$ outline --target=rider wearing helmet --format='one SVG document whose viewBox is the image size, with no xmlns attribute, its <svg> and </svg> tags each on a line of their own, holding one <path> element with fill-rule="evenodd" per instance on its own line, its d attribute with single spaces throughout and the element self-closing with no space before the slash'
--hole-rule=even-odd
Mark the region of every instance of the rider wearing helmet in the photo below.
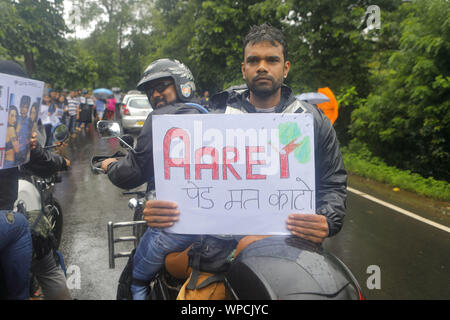
<svg viewBox="0 0 450 320">
<path fill-rule="evenodd" d="M 152 116 L 162 114 L 193 114 L 203 113 L 199 109 L 185 104 L 193 101 L 195 96 L 195 89 L 194 78 L 187 66 L 177 60 L 167 59 L 159 59 L 150 64 L 146 69 L 142 77 L 137 86 L 138 90 L 145 92 L 151 105 L 154 110 L 147 119 L 137 140 L 135 152 L 131 152 L 125 157 L 119 160 L 114 158 L 107 159 L 102 162 L 102 167 L 108 175 L 111 182 L 118 187 L 125 189 L 131 189 L 139 186 L 146 182 L 148 183 L 147 190 L 153 189 L 153 173 L 152 122 Z"/>
<path fill-rule="evenodd" d="M 145 92 L 153 108 L 155 109 L 163 105 L 161 102 L 165 102 L 167 104 L 174 101 L 183 102 L 192 102 L 195 92 L 195 87 L 194 78 L 190 70 L 183 64 L 176 60 L 166 59 L 159 59 L 149 65 L 144 72 L 142 79 L 138 82 L 137 89 L 144 92 Z M 161 98 L 161 95 L 154 96 L 153 94 L 155 89 L 159 94 L 158 88 L 161 90 L 165 88 L 166 84 L 170 86 L 173 85 L 174 92 L 170 92 L 176 96 L 171 96 L 174 100 L 168 101 Z"/>
<path fill-rule="evenodd" d="M 102 162 L 102 167 L 106 172 L 111 182 L 117 186 L 126 189 L 136 188 L 146 182 L 148 191 L 154 189 L 153 149 L 152 144 L 152 116 L 164 114 L 196 114 L 208 112 L 203 107 L 189 103 L 195 98 L 195 88 L 194 79 L 189 69 L 183 64 L 176 60 L 160 59 L 149 65 L 145 71 L 141 80 L 138 84 L 137 89 L 145 92 L 154 110 L 147 119 L 137 140 L 137 144 L 134 152 L 129 152 L 127 156 L 118 160 L 114 158 L 107 159 Z M 161 227 L 167 227 L 165 223 L 159 224 L 146 219 L 148 225 L 152 227 L 147 229 L 141 240 L 134 256 L 133 265 L 133 283 L 131 287 L 134 299 L 145 299 L 148 289 L 148 285 L 155 270 L 149 268 L 148 260 L 152 260 L 151 265 L 158 270 L 164 262 L 164 257 L 170 252 L 183 250 L 198 239 L 196 235 L 167 234 Z M 158 207 L 160 200 L 149 200 Z"/>
</svg>

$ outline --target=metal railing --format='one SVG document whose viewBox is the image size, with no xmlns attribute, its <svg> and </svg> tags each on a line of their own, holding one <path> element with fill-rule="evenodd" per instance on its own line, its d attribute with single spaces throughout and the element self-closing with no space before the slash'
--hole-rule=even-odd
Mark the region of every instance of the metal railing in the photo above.
<svg viewBox="0 0 450 320">
<path fill-rule="evenodd" d="M 146 224 L 146 221 L 138 221 L 120 222 L 114 223 L 110 221 L 107 226 L 108 234 L 109 261 L 109 268 L 114 270 L 115 266 L 115 258 L 128 257 L 131 255 L 131 251 L 123 252 L 115 252 L 115 243 L 122 242 L 127 242 L 134 241 L 134 247 L 136 248 L 138 244 L 140 239 L 139 235 L 128 236 L 124 236 L 116 238 L 114 236 L 114 230 L 118 228 L 127 227 L 135 227 L 139 225 Z"/>
</svg>

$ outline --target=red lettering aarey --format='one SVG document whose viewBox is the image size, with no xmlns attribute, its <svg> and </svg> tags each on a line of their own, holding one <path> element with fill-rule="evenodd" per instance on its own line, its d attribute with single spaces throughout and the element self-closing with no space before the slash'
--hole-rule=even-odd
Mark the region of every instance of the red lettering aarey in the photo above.
<svg viewBox="0 0 450 320">
<path fill-rule="evenodd" d="M 178 128 L 170 128 L 166 133 L 164 137 L 163 143 L 164 161 L 164 176 L 166 180 L 170 180 L 170 167 L 184 167 L 185 179 L 188 180 L 190 179 L 190 139 L 188 134 L 185 130 Z M 180 138 L 184 143 L 184 158 L 170 158 L 170 148 L 171 142 L 176 138 Z"/>
<path fill-rule="evenodd" d="M 263 146 L 247 146 L 246 149 L 246 178 L 249 180 L 262 179 L 266 179 L 266 175 L 254 174 L 252 172 L 252 166 L 255 165 L 263 165 L 265 164 L 265 160 L 252 160 L 250 156 L 254 153 L 260 153 L 265 152 L 265 147 Z"/>
</svg>

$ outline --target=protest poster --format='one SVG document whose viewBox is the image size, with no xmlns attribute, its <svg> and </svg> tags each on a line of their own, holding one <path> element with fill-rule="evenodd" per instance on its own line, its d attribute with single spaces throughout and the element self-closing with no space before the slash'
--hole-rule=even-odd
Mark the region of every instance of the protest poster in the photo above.
<svg viewBox="0 0 450 320">
<path fill-rule="evenodd" d="M 286 229 L 286 221 L 289 213 L 315 213 L 314 127 L 312 114 L 240 114 L 224 115 L 211 114 L 207 115 L 156 115 L 152 116 L 155 182 L 157 199 L 177 202 L 180 212 L 180 219 L 167 231 L 186 234 L 283 235 L 291 233 Z"/>
<path fill-rule="evenodd" d="M 16 167 L 29 161 L 30 153 L 30 140 L 32 132 L 36 130 L 39 111 L 44 87 L 44 83 L 40 81 L 0 73 L 0 169 L 4 169 Z"/>
</svg>

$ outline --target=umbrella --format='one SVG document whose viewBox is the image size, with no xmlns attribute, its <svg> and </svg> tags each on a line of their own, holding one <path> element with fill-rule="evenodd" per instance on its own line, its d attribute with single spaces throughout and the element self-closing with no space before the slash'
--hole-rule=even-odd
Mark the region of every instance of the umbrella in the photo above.
<svg viewBox="0 0 450 320">
<path fill-rule="evenodd" d="M 111 90 L 103 88 L 98 88 L 93 91 L 94 96 L 98 99 L 108 99 L 112 97 L 113 97 L 113 93 Z"/>
<path fill-rule="evenodd" d="M 315 92 L 307 92 L 309 93 L 304 93 L 296 96 L 297 99 L 300 100 L 305 101 L 311 104 L 318 104 L 331 101 L 330 100 L 330 98 L 325 95 L 321 93 Z"/>
</svg>

